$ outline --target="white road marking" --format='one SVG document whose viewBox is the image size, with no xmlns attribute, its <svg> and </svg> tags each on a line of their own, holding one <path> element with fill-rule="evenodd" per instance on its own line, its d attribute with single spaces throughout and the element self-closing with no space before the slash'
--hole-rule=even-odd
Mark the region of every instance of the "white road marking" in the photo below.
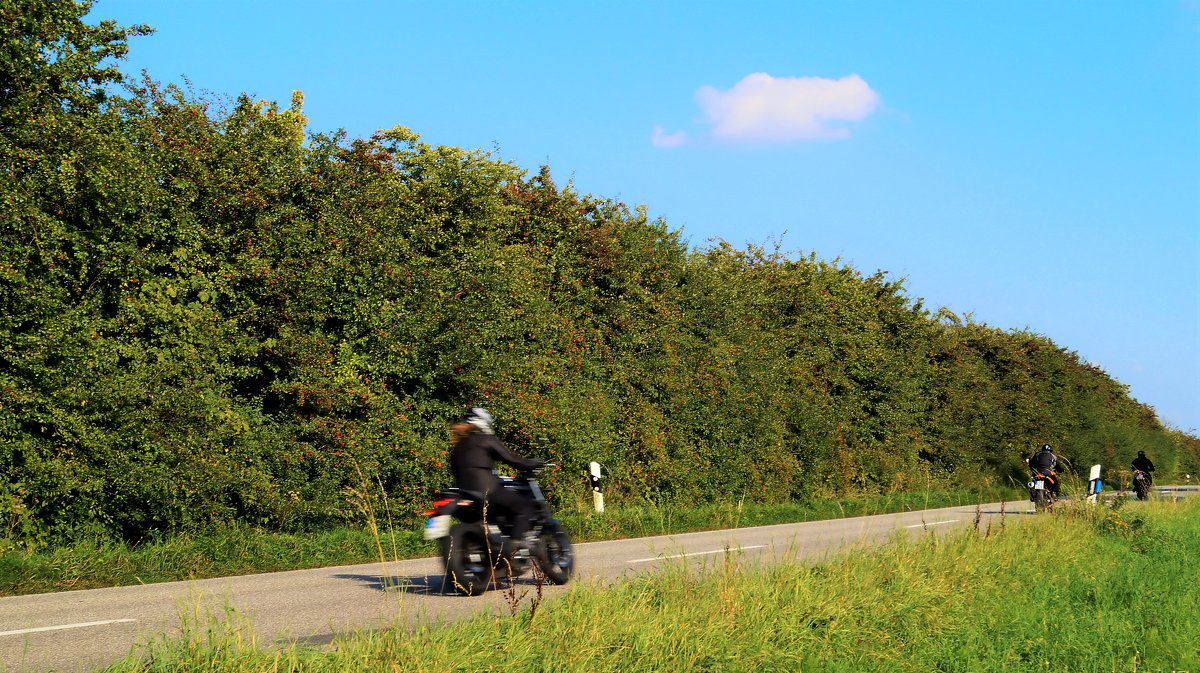
<svg viewBox="0 0 1200 673">
<path fill-rule="evenodd" d="M 137 621 L 134 619 L 115 619 L 99 621 L 42 627 L 0 632 L 0 637 L 5 636 L 28 634 L 32 633 L 71 629 L 122 623 L 131 623 Z"/>
<path fill-rule="evenodd" d="M 952 520 L 947 520 L 935 522 L 917 524 L 906 526 L 904 528 L 915 528 L 932 526 L 945 524 L 950 523 L 958 522 L 961 520 L 956 519 Z"/>
<path fill-rule="evenodd" d="M 739 551 L 751 549 L 756 549 L 765 547 L 767 545 L 755 545 L 749 546 L 700 552 L 671 555 L 672 556 L 660 556 L 631 560 L 627 563 L 641 563 L 662 560 L 723 553 L 727 551 Z"/>
</svg>

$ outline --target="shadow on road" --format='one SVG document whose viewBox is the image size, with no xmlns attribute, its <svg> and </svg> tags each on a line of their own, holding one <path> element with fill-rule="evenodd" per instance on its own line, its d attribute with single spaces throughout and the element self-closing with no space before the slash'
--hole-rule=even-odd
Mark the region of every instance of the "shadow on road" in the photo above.
<svg viewBox="0 0 1200 673">
<path fill-rule="evenodd" d="M 386 576 L 374 574 L 336 574 L 335 578 L 357 581 L 369 588 L 379 591 L 398 592 L 419 595 L 456 595 L 447 577 L 440 575 Z M 505 589 L 513 585 L 520 586 L 536 586 L 538 582 L 528 577 L 520 577 L 511 583 L 507 578 L 497 577 L 498 586 L 492 589 Z"/>
<path fill-rule="evenodd" d="M 380 591 L 392 591 L 424 595 L 438 595 L 451 593 L 452 589 L 444 576 L 417 575 L 413 576 L 386 576 L 374 574 L 336 574 L 334 578 L 341 579 L 355 580 L 372 589 Z"/>
<path fill-rule="evenodd" d="M 326 647 L 331 645 L 341 634 L 330 632 L 329 633 L 317 634 L 296 638 L 283 638 L 276 641 L 280 644 L 293 644 L 311 647 Z"/>
</svg>

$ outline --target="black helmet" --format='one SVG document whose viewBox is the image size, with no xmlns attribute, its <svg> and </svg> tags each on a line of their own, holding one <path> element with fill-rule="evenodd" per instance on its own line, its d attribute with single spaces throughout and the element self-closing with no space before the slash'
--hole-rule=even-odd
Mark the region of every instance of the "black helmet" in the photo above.
<svg viewBox="0 0 1200 673">
<path fill-rule="evenodd" d="M 485 409 L 480 407 L 469 407 L 460 419 L 460 422 L 468 423 L 476 427 L 481 431 L 488 434 L 493 434 L 493 418 L 489 412 Z"/>
<path fill-rule="evenodd" d="M 1145 455 L 1145 451 L 1143 450 L 1139 450 L 1138 452 L 1138 456 L 1140 457 L 1144 457 Z"/>
<path fill-rule="evenodd" d="M 1043 445 L 1041 450 L 1046 451 L 1052 451 L 1052 446 L 1048 443 Z"/>
</svg>

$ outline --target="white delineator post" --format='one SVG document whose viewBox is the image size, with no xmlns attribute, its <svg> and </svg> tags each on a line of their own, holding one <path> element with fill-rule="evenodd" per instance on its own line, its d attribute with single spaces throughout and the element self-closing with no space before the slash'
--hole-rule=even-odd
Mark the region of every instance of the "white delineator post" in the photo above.
<svg viewBox="0 0 1200 673">
<path fill-rule="evenodd" d="M 1089 483 L 1087 501 L 1091 503 L 1096 503 L 1103 484 L 1100 479 L 1101 469 L 1101 465 L 1098 464 L 1091 467 L 1089 477 Z"/>
<path fill-rule="evenodd" d="M 594 461 L 590 463 L 590 480 L 593 493 L 594 507 L 597 512 L 604 512 L 604 507 L 603 495 L 601 487 L 601 465 Z"/>
</svg>

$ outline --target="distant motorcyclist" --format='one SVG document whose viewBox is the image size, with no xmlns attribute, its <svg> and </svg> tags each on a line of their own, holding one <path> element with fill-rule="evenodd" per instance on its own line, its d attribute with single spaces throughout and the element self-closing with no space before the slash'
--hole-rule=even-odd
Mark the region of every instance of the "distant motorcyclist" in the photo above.
<svg viewBox="0 0 1200 673">
<path fill-rule="evenodd" d="M 485 506 L 506 511 L 512 515 L 512 538 L 528 551 L 532 541 L 529 537 L 534 506 L 532 502 L 516 493 L 502 487 L 496 471 L 497 461 L 502 462 L 520 470 L 531 470 L 545 466 L 542 461 L 519 456 L 507 449 L 494 434 L 492 416 L 487 410 L 479 407 L 470 407 L 451 428 L 452 435 L 449 461 L 456 487 L 477 493 L 485 499 Z"/>
<path fill-rule="evenodd" d="M 1059 464 L 1059 458 L 1054 454 L 1051 444 L 1044 444 L 1039 451 L 1029 458 L 1028 463 L 1033 471 L 1048 477 L 1051 492 L 1056 498 L 1059 494 L 1060 480 L 1058 476 Z"/>
<path fill-rule="evenodd" d="M 1152 485 L 1152 473 L 1155 469 L 1153 462 L 1146 456 L 1145 451 L 1140 450 L 1131 463 L 1131 467 L 1136 471 L 1140 470 L 1146 474 L 1147 486 Z"/>
</svg>

